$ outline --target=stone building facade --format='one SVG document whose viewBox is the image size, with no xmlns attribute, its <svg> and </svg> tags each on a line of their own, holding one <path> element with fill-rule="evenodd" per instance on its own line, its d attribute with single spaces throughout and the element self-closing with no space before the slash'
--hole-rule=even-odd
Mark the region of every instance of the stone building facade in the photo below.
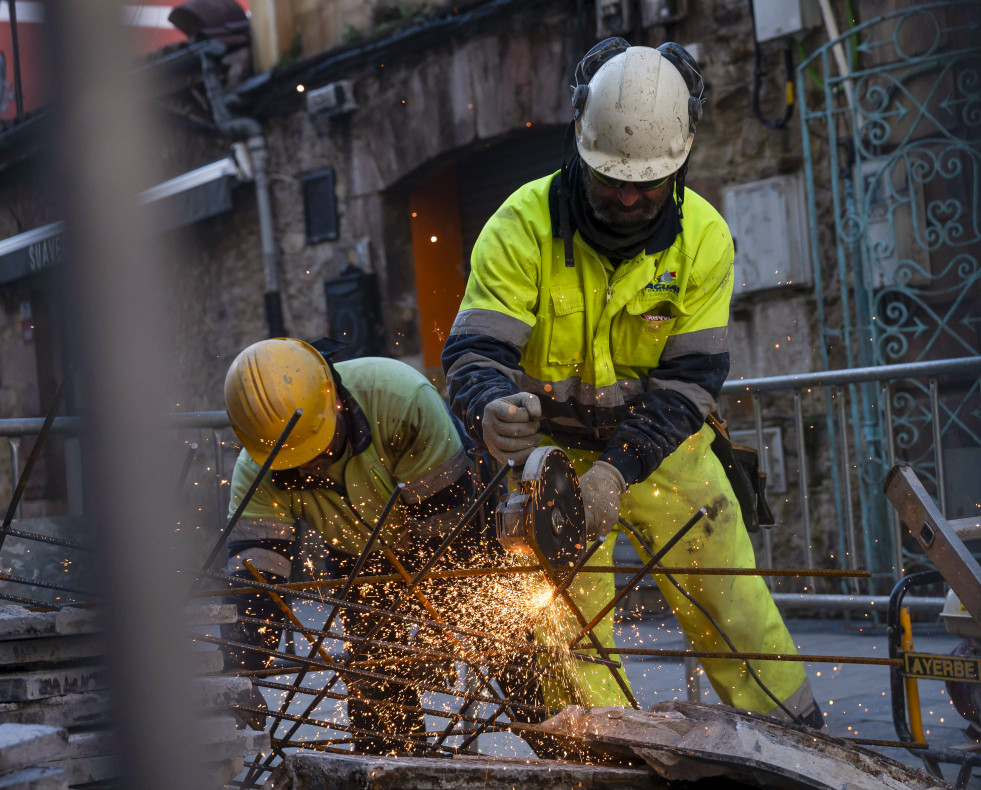
<svg viewBox="0 0 981 790">
<path fill-rule="evenodd" d="M 145 64 L 163 80 L 153 103 L 159 112 L 162 147 L 155 168 L 161 182 L 233 155 L 233 146 L 260 131 L 265 146 L 272 219 L 271 239 L 260 234 L 260 210 L 247 162 L 222 211 L 167 232 L 179 328 L 176 337 L 180 411 L 221 410 L 224 373 L 241 347 L 270 335 L 269 304 L 278 305 L 284 331 L 300 337 L 359 335 L 367 328 L 366 349 L 406 360 L 442 384 L 438 355 L 463 291 L 471 246 L 482 223 L 514 187 L 559 168 L 570 114 L 570 86 L 575 63 L 598 38 L 619 32 L 632 43 L 655 46 L 671 39 L 691 48 L 702 67 L 707 102 L 692 153 L 687 185 L 725 212 L 740 209 L 740 195 L 726 199 L 727 189 L 783 176 L 802 178 L 805 162 L 799 113 L 781 129 L 763 126 L 751 110 L 756 52 L 750 8 L 746 0 L 690 0 L 686 3 L 635 3 L 629 30 L 597 15 L 595 2 L 558 0 L 500 0 L 431 6 L 346 0 L 252 1 L 254 58 L 242 47 L 212 58 L 230 118 L 255 122 L 254 131 L 235 135 L 215 111 L 215 94 L 206 92 L 195 55 L 175 67 L 175 52 Z M 808 279 L 741 291 L 733 300 L 730 329 L 733 379 L 805 372 L 822 367 L 822 343 L 815 292 Z M 55 269 L 0 287 L 0 417 L 37 416 L 61 374 L 59 315 L 46 284 Z M 39 140 L 20 139 L 0 148 L 0 236 L 9 237 L 59 219 L 56 189 L 44 186 Z M 761 44 L 761 115 L 773 119 L 783 115 L 785 95 L 781 45 Z M 816 555 L 826 557 L 837 540 L 827 478 L 817 477 L 812 504 L 817 514 Z M 829 177 L 814 184 L 818 254 L 830 262 L 833 230 Z M 783 425 L 787 473 L 796 468 L 787 403 L 783 411 L 766 415 L 766 422 Z M 916 2 L 869 0 L 860 9 L 866 20 Z M 796 36 L 805 55 L 828 40 L 827 31 L 818 25 Z M 816 174 L 829 170 L 828 147 L 818 138 L 809 152 Z M 761 263 L 740 255 L 737 235 L 737 279 L 753 280 Z M 684 9 L 684 13 L 653 22 L 642 13 L 649 5 Z M 46 512 L 64 510 L 59 486 L 42 495 Z M 793 521 L 800 501 L 789 493 L 776 509 Z M 750 419 L 745 401 L 726 404 L 744 424 Z M 809 104 L 821 102 L 820 84 L 806 80 Z M 816 449 L 811 468 L 822 469 L 824 451 Z M 783 557 L 789 565 L 801 562 L 796 548 Z M 808 247 L 796 265 L 810 270 Z M 825 406 L 816 402 L 808 406 L 818 417 Z M 839 26 L 850 24 L 839 7 Z"/>
</svg>

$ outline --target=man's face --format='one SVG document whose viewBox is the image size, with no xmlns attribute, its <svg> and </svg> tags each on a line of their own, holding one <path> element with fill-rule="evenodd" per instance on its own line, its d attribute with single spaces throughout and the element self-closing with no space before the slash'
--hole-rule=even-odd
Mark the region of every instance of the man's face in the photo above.
<svg viewBox="0 0 981 790">
<path fill-rule="evenodd" d="M 327 470 L 342 457 L 346 444 L 346 434 L 343 421 L 338 419 L 333 437 L 328 447 L 319 455 L 310 461 L 295 468 L 303 473 L 315 475 L 321 477 L 326 477 Z"/>
<path fill-rule="evenodd" d="M 619 181 L 596 173 L 583 163 L 582 176 L 587 199 L 595 215 L 600 221 L 613 228 L 628 226 L 635 226 L 640 223 L 651 221 L 657 217 L 673 192 L 674 174 L 670 175 L 662 184 L 645 189 L 649 184 L 635 184 L 631 182 Z"/>
</svg>

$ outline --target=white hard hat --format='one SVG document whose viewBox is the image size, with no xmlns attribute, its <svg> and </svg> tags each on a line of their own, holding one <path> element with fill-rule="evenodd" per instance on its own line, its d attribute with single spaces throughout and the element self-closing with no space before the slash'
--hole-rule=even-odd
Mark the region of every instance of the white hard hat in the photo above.
<svg viewBox="0 0 981 790">
<path fill-rule="evenodd" d="M 659 50 L 647 47 L 630 47 L 603 63 L 589 82 L 584 103 L 576 121 L 576 141 L 580 157 L 587 165 L 603 174 L 619 180 L 638 182 L 657 180 L 678 171 L 686 161 L 692 145 L 696 118 L 691 117 L 692 101 L 700 109 L 699 99 L 693 97 L 681 71 Z"/>
</svg>

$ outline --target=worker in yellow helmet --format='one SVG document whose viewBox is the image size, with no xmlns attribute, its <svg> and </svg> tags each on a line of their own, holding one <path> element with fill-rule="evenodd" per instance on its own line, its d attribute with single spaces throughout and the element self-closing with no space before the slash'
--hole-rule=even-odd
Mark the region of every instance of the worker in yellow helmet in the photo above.
<svg viewBox="0 0 981 790">
<path fill-rule="evenodd" d="M 249 560 L 271 584 L 290 580 L 298 542 L 297 525 L 307 525 L 316 530 L 343 574 L 349 571 L 393 492 L 401 482 L 405 486 L 381 536 L 410 570 L 429 556 L 474 499 L 472 465 L 448 409 L 430 382 L 412 367 L 390 358 L 364 358 L 332 364 L 318 348 L 297 339 L 281 338 L 261 341 L 243 350 L 229 367 L 224 388 L 227 415 L 243 447 L 233 470 L 229 515 L 235 511 L 297 408 L 304 411 L 228 537 L 228 572 L 252 580 L 242 561 Z M 425 730 L 421 713 L 401 710 L 398 705 L 419 710 L 418 692 L 407 686 L 380 681 L 352 680 L 348 711 L 358 751 L 406 750 L 403 742 L 370 735 L 374 733 L 406 734 Z M 276 650 L 281 629 L 240 622 L 222 633 L 230 641 Z M 280 622 L 284 617 L 265 592 L 235 597 L 241 614 Z M 269 655 L 249 648 L 226 648 L 226 660 L 249 670 L 267 665 Z M 378 620 L 376 616 L 341 610 L 346 636 L 365 636 Z M 393 603 L 385 592 L 356 586 L 348 599 L 384 608 Z M 395 573 L 383 555 L 372 552 L 363 573 Z M 397 639 L 397 626 L 385 620 L 375 639 Z M 329 353 L 329 341 L 319 341 L 317 347 Z"/>
<path fill-rule="evenodd" d="M 697 567 L 753 568 L 754 554 L 733 489 L 711 447 L 714 434 L 705 423 L 729 371 L 727 324 L 733 283 L 733 244 L 725 221 L 707 201 L 684 187 L 689 155 L 702 109 L 702 80 L 694 59 L 681 46 L 632 47 L 621 39 L 608 39 L 592 49 L 578 66 L 573 97 L 575 151 L 569 145 L 561 171 L 520 187 L 486 223 L 472 251 L 470 279 L 442 355 L 453 410 L 498 461 L 521 463 L 543 439 L 567 450 L 579 472 L 589 531 L 594 536 L 617 529 L 620 515 L 636 526 L 656 551 L 703 505 L 710 513 L 663 558 L 665 565 L 692 568 L 678 579 L 695 604 L 661 576 L 655 577 L 696 651 L 730 651 L 719 625 L 739 652 L 795 654 L 795 645 L 760 576 L 698 576 Z M 801 663 L 706 658 L 702 665 L 721 699 L 732 706 L 822 726 L 822 719 Z M 578 661 L 563 681 L 543 684 L 546 704 L 623 705 L 627 700 L 605 667 Z M 615 593 L 613 575 L 590 574 L 573 585 L 574 598 L 589 621 Z M 594 630 L 605 646 L 612 647 L 612 612 Z M 614 540 L 607 540 L 590 564 L 611 566 Z M 646 557 L 645 548 L 632 536 L 637 551 Z"/>
</svg>

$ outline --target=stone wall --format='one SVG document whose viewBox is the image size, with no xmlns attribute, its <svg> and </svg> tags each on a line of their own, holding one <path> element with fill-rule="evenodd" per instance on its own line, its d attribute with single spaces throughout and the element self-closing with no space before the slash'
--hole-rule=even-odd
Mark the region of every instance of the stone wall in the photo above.
<svg viewBox="0 0 981 790">
<path fill-rule="evenodd" d="M 301 110 L 262 119 L 268 148 L 280 287 L 286 332 L 310 339 L 322 335 L 328 323 L 322 282 L 341 272 L 349 245 L 367 239 L 370 267 L 380 278 L 388 353 L 423 367 L 408 205 L 410 192 L 436 172 L 498 142 L 517 138 L 529 128 L 559 127 L 570 121 L 569 86 L 574 64 L 594 39 L 592 18 L 585 23 L 584 41 L 568 0 L 549 0 L 520 6 L 421 47 L 404 47 L 331 70 L 329 80 L 350 80 L 358 109 L 347 115 L 330 118 Z M 168 234 L 178 315 L 176 380 L 180 382 L 179 410 L 221 409 L 224 371 L 241 348 L 268 335 L 262 298 L 265 288 L 254 188 L 246 184 L 235 189 L 233 211 Z M 708 99 L 692 153 L 688 185 L 721 209 L 724 187 L 802 171 L 804 161 L 798 112 L 784 129 L 769 129 L 754 119 L 750 104 L 754 64 L 753 34 L 746 0 L 698 0 L 680 23 L 629 33 L 631 44 L 657 45 L 668 39 L 697 46 Z M 732 379 L 793 373 L 820 368 L 821 352 L 813 289 L 784 287 L 736 297 L 731 314 Z M 0 321 L 0 409 L 4 416 L 36 415 L 36 374 L 7 374 L 7 366 L 17 360 L 18 295 L 6 287 Z M 170 116 L 157 165 L 162 179 L 227 155 L 231 141 Z M 30 183 L 29 170 L 8 167 L 0 181 L 2 235 L 57 220 L 56 203 Z M 306 243 L 301 177 L 327 166 L 335 169 L 340 235 L 336 242 Z M 763 45 L 764 85 L 761 111 L 770 118 L 783 114 L 783 77 L 778 44 Z M 827 181 L 817 178 L 818 250 L 829 257 L 832 222 Z M 336 34 L 337 20 L 322 20 L 334 33 L 314 31 L 315 2 L 304 2 L 307 56 Z M 816 427 L 807 439 L 813 470 L 827 467 Z M 789 426 L 787 403 L 773 402 L 763 421 Z M 796 468 L 796 437 L 784 430 L 786 469 L 791 478 Z M 817 139 L 811 152 L 817 175 L 828 171 L 827 146 Z M 738 427 L 751 425 L 747 402 L 726 402 Z M 325 3 L 349 11 L 347 19 L 366 24 L 365 3 Z M 785 521 L 797 520 L 800 500 L 789 494 L 777 510 Z M 823 399 L 808 399 L 808 424 L 823 425 Z M 828 40 L 819 28 L 801 37 L 806 52 Z M 835 288 L 826 293 L 825 310 L 840 313 Z M 874 4 L 878 14 L 907 3 L 883 0 Z M 808 81 L 808 103 L 817 101 L 817 88 Z M 834 534 L 820 536 L 821 547 L 835 544 Z M 0 451 L 0 488 L 4 475 L 4 453 Z M 814 509 L 825 511 L 827 503 L 819 497 Z"/>
</svg>

